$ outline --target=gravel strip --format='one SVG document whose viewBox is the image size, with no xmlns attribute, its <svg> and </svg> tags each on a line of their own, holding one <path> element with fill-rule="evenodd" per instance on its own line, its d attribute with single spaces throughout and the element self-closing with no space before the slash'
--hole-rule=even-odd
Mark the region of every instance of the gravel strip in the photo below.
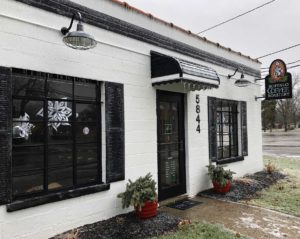
<svg viewBox="0 0 300 239">
<path fill-rule="evenodd" d="M 86 225 L 61 234 L 57 235 L 51 239 L 91 239 L 143 239 L 147 238 L 161 235 L 167 232 L 174 231 L 181 219 L 163 212 L 158 212 L 158 216 L 144 220 L 140 220 L 135 216 L 134 212 L 130 212 L 130 213 L 119 215 L 110 219 L 101 221 L 91 224 Z M 77 237 L 74 237 L 75 233 Z"/>
<path fill-rule="evenodd" d="M 285 175 L 279 172 L 274 172 L 270 174 L 264 171 L 253 174 L 244 176 L 244 177 L 233 180 L 231 190 L 225 194 L 221 194 L 215 193 L 213 189 L 210 189 L 199 193 L 198 196 L 206 196 L 218 199 L 226 200 L 235 202 L 241 200 L 247 200 L 259 197 L 258 196 L 257 193 L 263 189 L 268 187 L 280 180 L 286 177 Z"/>
</svg>

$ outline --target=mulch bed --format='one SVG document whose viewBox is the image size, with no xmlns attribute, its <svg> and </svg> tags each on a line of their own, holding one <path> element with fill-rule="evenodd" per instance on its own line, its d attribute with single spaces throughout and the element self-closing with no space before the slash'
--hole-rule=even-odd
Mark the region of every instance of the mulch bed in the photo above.
<svg viewBox="0 0 300 239">
<path fill-rule="evenodd" d="M 176 230 L 181 219 L 163 212 L 158 212 L 158 216 L 144 220 L 140 220 L 135 216 L 134 212 L 130 212 L 130 213 L 119 215 L 112 218 L 83 226 L 58 235 L 50 239 L 141 239 L 155 237 Z M 226 194 L 217 194 L 211 189 L 199 193 L 200 196 L 206 196 L 223 200 L 235 201 L 251 199 L 257 197 L 257 193 L 263 189 L 268 187 L 277 182 L 277 181 L 286 177 L 285 175 L 279 172 L 275 172 L 271 174 L 263 171 L 237 179 L 233 181 L 231 190 Z"/>
<path fill-rule="evenodd" d="M 229 192 L 225 194 L 221 194 L 215 193 L 213 189 L 210 189 L 199 193 L 198 196 L 206 196 L 211 197 L 217 199 L 232 201 L 236 202 L 240 200 L 248 200 L 259 197 L 258 192 L 274 184 L 279 180 L 283 179 L 287 176 L 279 172 L 274 172 L 270 174 L 264 171 L 262 171 L 254 174 L 248 175 L 238 179 L 233 180 L 231 188 Z"/>
<path fill-rule="evenodd" d="M 167 232 L 173 231 L 177 229 L 178 224 L 181 220 L 176 217 L 163 212 L 158 212 L 158 216 L 144 220 L 140 220 L 135 216 L 134 212 L 130 212 L 130 213 L 119 215 L 110 219 L 101 221 L 91 224 L 85 225 L 76 229 L 60 234 L 50 239 L 143 239 L 147 238 L 161 235 Z"/>
</svg>

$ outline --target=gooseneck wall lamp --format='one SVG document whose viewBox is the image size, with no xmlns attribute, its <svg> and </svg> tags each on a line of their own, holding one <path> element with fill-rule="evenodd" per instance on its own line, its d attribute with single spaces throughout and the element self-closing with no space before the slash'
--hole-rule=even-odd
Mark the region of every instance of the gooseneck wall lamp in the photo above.
<svg viewBox="0 0 300 239">
<path fill-rule="evenodd" d="M 69 27 L 67 28 L 65 27 L 61 28 L 61 31 L 64 36 L 63 38 L 63 42 L 69 47 L 80 50 L 85 50 L 93 48 L 97 45 L 97 43 L 93 36 L 84 32 L 83 27 L 81 14 L 78 12 L 73 14 L 71 22 Z M 78 18 L 77 30 L 72 32 L 69 31 L 72 27 L 75 16 L 79 17 Z"/>
<path fill-rule="evenodd" d="M 245 87 L 251 84 L 251 82 L 243 78 L 245 78 L 243 71 L 244 70 L 241 70 L 241 74 L 240 79 L 237 79 L 234 84 L 235 86 L 240 87 Z M 232 75 L 228 74 L 227 78 L 230 79 L 232 77 L 238 72 L 239 68 L 236 68 L 235 72 Z"/>
</svg>

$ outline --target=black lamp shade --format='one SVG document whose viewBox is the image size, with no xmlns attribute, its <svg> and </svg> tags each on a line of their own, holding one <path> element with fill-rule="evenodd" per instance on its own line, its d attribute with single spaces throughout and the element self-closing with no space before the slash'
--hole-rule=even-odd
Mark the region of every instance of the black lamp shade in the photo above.
<svg viewBox="0 0 300 239">
<path fill-rule="evenodd" d="M 240 79 L 235 81 L 234 85 L 238 87 L 246 87 L 251 84 L 251 82 L 242 78 Z"/>
</svg>

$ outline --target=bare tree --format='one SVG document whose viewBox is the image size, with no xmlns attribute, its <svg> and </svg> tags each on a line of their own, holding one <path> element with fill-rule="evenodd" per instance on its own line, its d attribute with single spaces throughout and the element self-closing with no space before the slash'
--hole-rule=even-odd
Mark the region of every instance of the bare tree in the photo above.
<svg viewBox="0 0 300 239">
<path fill-rule="evenodd" d="M 296 127 L 297 120 L 297 116 L 299 116 L 300 102 L 300 92 L 298 87 L 299 81 L 300 83 L 300 78 L 299 74 L 293 74 L 293 83 L 292 87 L 293 91 L 293 98 L 289 99 L 283 99 L 277 100 L 277 106 L 276 110 L 280 117 L 284 126 L 284 130 L 286 131 L 289 129 L 288 124 L 293 123 Z"/>
</svg>

